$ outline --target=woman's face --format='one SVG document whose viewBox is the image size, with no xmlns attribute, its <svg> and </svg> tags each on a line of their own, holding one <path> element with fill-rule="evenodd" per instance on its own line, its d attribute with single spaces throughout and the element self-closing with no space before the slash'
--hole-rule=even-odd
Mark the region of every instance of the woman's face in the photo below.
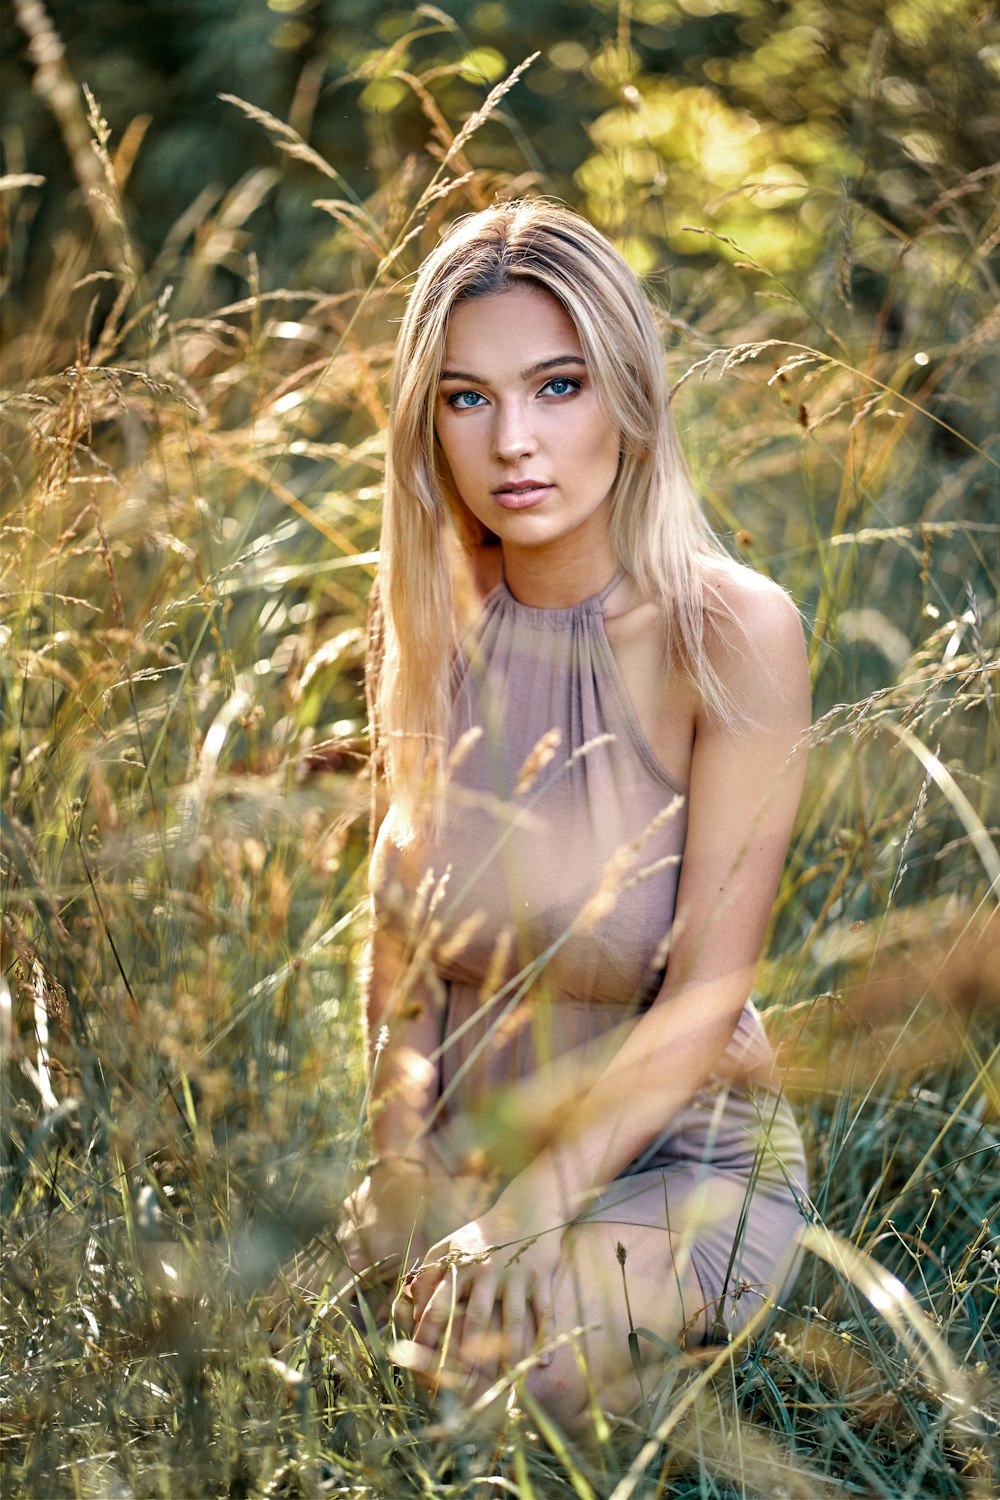
<svg viewBox="0 0 1000 1500">
<path fill-rule="evenodd" d="M 619 466 L 620 433 L 601 405 L 574 323 L 562 305 L 541 287 L 529 285 L 457 303 L 450 317 L 436 411 L 436 433 L 459 496 L 483 525 L 499 536 L 506 549 L 590 547 L 598 540 L 608 545 L 609 497 Z"/>
</svg>

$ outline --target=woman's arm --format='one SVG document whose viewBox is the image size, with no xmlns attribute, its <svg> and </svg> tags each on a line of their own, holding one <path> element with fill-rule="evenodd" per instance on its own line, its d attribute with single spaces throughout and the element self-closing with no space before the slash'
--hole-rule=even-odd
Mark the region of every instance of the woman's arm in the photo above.
<svg viewBox="0 0 1000 1500">
<path fill-rule="evenodd" d="M 371 741 L 369 822 L 371 914 L 363 983 L 363 1012 L 369 1092 L 369 1117 L 375 1157 L 388 1159 L 419 1155 L 419 1137 L 437 1094 L 437 1070 L 430 1060 L 440 1045 L 440 1019 L 436 1007 L 436 983 L 430 965 L 409 949 L 395 929 L 379 918 L 378 885 L 388 883 L 390 865 L 397 890 L 415 889 L 420 877 L 406 851 L 397 847 L 392 838 L 392 814 L 385 801 L 384 740 L 378 710 L 379 685 L 383 667 L 385 624 L 380 579 L 375 577 L 369 597 L 365 660 L 365 692 Z"/>
<path fill-rule="evenodd" d="M 440 1004 L 430 973 L 423 973 L 419 954 L 410 953 L 400 936 L 373 920 L 368 947 L 363 999 L 368 1083 L 368 1111 L 374 1155 L 380 1159 L 395 1158 L 422 1159 L 425 1120 L 430 1116 L 438 1091 L 437 1064 L 431 1060 L 439 1050 L 441 1038 Z"/>
<path fill-rule="evenodd" d="M 430 966 L 411 950 L 391 924 L 379 919 L 378 886 L 386 877 L 388 864 L 394 864 L 397 887 L 409 874 L 405 852 L 396 848 L 391 837 L 391 810 L 387 807 L 384 773 L 384 744 L 378 712 L 378 694 L 384 654 L 384 615 L 379 577 L 375 577 L 369 600 L 365 663 L 365 689 L 371 742 L 370 775 L 370 861 L 371 913 L 362 984 L 368 1114 L 374 1161 L 370 1174 L 345 1204 L 346 1236 L 352 1243 L 352 1263 L 359 1258 L 379 1259 L 404 1252 L 407 1237 L 422 1218 L 430 1184 L 424 1129 L 438 1092 L 436 1053 L 439 1049 L 441 1024 L 436 981 Z"/>
<path fill-rule="evenodd" d="M 363 990 L 366 1047 L 367 1107 L 374 1161 L 363 1181 L 344 1203 L 339 1235 L 341 1248 L 354 1272 L 362 1273 L 377 1265 L 384 1271 L 395 1267 L 403 1256 L 420 1257 L 444 1226 L 434 1211 L 444 1196 L 441 1174 L 427 1147 L 425 1124 L 438 1094 L 436 1054 L 440 1040 L 440 1015 L 431 986 L 421 981 L 420 969 L 399 936 L 372 920 Z M 449 1225 L 459 1221 L 458 1214 L 447 1219 Z"/>
</svg>

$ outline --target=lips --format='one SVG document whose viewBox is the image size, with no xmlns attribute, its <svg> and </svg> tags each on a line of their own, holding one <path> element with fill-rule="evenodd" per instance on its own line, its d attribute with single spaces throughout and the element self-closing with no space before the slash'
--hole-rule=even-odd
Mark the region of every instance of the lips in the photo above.
<svg viewBox="0 0 1000 1500">
<path fill-rule="evenodd" d="M 539 503 L 551 492 L 552 486 L 540 480 L 530 478 L 520 481 L 514 482 L 498 487 L 492 491 L 493 497 L 501 507 L 510 510 L 515 510 L 529 507 Z"/>
</svg>

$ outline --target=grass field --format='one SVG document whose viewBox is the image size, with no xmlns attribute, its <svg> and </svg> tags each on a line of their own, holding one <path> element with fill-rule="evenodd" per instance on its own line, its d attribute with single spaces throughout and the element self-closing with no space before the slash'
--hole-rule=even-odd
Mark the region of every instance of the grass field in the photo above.
<svg viewBox="0 0 1000 1500">
<path fill-rule="evenodd" d="M 127 160 L 71 86 L 61 99 L 94 223 L 56 245 L 45 268 L 16 262 L 32 181 L 6 178 L 2 219 L 14 271 L 46 283 L 4 344 L 2 590 L 3 1444 L 7 1496 L 444 1496 L 977 1497 L 996 1495 L 1000 1273 L 1000 991 L 998 735 L 998 348 L 995 179 L 984 173 L 937 193 L 918 233 L 902 236 L 867 208 L 864 180 L 823 216 L 812 262 L 781 274 L 733 246 L 684 263 L 660 298 L 676 411 L 711 516 L 738 552 L 791 590 L 808 623 L 817 715 L 811 769 L 758 988 L 810 1149 L 815 1210 L 800 1281 L 751 1337 L 709 1362 L 678 1352 L 648 1410 L 611 1432 L 595 1412 L 595 1451 L 579 1453 L 522 1403 L 488 1442 L 455 1396 L 429 1408 L 374 1329 L 363 1335 L 331 1305 L 276 1353 L 257 1318 L 257 1302 L 286 1257 L 320 1231 L 367 1157 L 356 976 L 365 927 L 366 797 L 361 635 L 376 558 L 389 359 L 406 277 L 446 220 L 504 184 L 465 158 L 477 121 L 359 204 L 315 162 L 317 198 L 334 193 L 336 289 L 272 288 L 245 226 L 258 188 L 244 181 L 143 268 L 126 230 Z M 309 167 L 308 147 L 266 117 L 259 124 Z M 221 272 L 242 291 L 218 305 Z M 670 263 L 646 225 L 645 253 Z"/>
</svg>

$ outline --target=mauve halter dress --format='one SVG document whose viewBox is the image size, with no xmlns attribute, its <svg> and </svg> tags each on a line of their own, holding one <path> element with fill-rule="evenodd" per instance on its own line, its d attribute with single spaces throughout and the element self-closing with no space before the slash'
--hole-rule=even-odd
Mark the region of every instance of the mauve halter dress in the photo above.
<svg viewBox="0 0 1000 1500">
<path fill-rule="evenodd" d="M 602 592 L 568 608 L 540 609 L 520 604 L 503 581 L 489 594 L 456 666 L 452 743 L 455 759 L 448 808 L 438 840 L 421 851 L 423 889 L 402 888 L 391 852 L 377 849 L 373 864 L 376 919 L 395 927 L 411 918 L 433 933 L 434 966 L 440 980 L 441 1040 L 436 1128 L 453 1155 L 497 1142 L 516 1085 L 532 1080 L 536 1100 L 549 1070 L 555 1078 L 572 1067 L 583 1079 L 622 1026 L 653 1002 L 662 981 L 686 833 L 685 789 L 659 765 L 636 719 L 605 630 L 604 604 L 621 575 Z M 685 1309 L 691 1342 L 731 1338 L 766 1297 L 780 1296 L 792 1273 L 807 1184 L 803 1146 L 789 1106 L 775 1086 L 772 1053 L 754 1005 L 747 1001 L 728 1049 L 711 1079 L 583 1213 L 580 1220 L 670 1228 L 696 1273 L 705 1307 Z"/>
</svg>

